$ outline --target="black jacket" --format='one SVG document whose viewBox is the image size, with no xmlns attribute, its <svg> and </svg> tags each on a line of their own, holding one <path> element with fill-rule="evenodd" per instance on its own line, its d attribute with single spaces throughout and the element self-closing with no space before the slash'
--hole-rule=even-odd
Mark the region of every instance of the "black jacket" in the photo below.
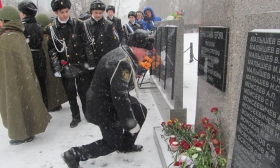
<svg viewBox="0 0 280 168">
<path fill-rule="evenodd" d="M 92 67 L 95 65 L 95 61 L 93 55 L 92 49 L 90 43 L 87 39 L 84 29 L 84 25 L 81 21 L 71 18 L 65 23 L 60 23 L 57 18 L 51 23 L 51 25 L 47 27 L 47 32 L 50 37 L 48 43 L 48 49 L 52 67 L 53 72 L 61 72 L 62 77 L 66 77 L 71 76 L 75 77 L 88 71 L 88 67 Z M 66 45 L 63 51 L 63 41 Z M 62 62 L 66 62 L 66 65 L 63 65 Z M 75 67 L 75 71 L 73 71 L 72 67 Z"/>
<path fill-rule="evenodd" d="M 129 35 L 134 33 L 137 29 L 142 29 L 142 27 L 137 23 L 136 22 L 133 24 L 129 21 L 127 24 L 123 25 L 123 36 L 121 42 L 122 45 L 126 45 L 128 40 Z"/>
<path fill-rule="evenodd" d="M 102 126 L 113 126 L 119 120 L 125 130 L 129 130 L 135 127 L 137 123 L 135 119 L 134 114 L 131 107 L 131 99 L 129 93 L 130 90 L 134 88 L 133 79 L 132 68 L 137 74 L 138 66 L 138 61 L 136 57 L 132 52 L 129 47 L 125 45 L 118 48 L 110 52 L 103 57 L 99 63 L 97 67 L 90 87 L 87 93 L 87 106 L 86 119 L 90 122 L 97 125 Z"/>
<path fill-rule="evenodd" d="M 27 16 L 26 17 L 22 19 L 22 23 L 23 23 L 25 27 L 24 32 L 25 38 L 26 36 L 26 41 L 31 49 L 33 60 L 35 72 L 37 76 L 45 76 L 46 72 L 46 58 L 43 51 L 42 46 L 43 36 L 43 32 L 41 27 L 37 22 L 35 18 L 36 17 Z"/>
<path fill-rule="evenodd" d="M 114 33 L 114 27 L 112 22 L 105 19 L 103 17 L 98 21 L 95 20 L 91 17 L 90 19 L 86 20 L 85 25 L 86 23 L 86 33 L 89 41 L 92 41 L 93 52 L 95 61 L 95 66 L 97 65 L 100 60 L 105 54 L 118 47 L 119 45 L 118 39 Z"/>
<path fill-rule="evenodd" d="M 123 36 L 123 32 L 122 28 L 121 19 L 118 18 L 114 16 L 113 17 L 111 20 L 108 16 L 107 19 L 108 20 L 114 23 L 112 24 L 114 25 L 117 32 L 120 40 L 121 40 Z"/>
</svg>

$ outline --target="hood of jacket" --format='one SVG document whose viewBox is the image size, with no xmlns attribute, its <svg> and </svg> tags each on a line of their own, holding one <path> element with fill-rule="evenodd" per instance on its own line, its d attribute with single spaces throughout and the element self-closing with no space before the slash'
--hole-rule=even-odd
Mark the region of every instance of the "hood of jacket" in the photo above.
<svg viewBox="0 0 280 168">
<path fill-rule="evenodd" d="M 23 32 L 24 28 L 24 26 L 20 20 L 12 20 L 14 21 L 9 21 L 4 23 L 2 27 L 1 29 L 0 27 L 0 33 L 1 35 L 4 31 L 9 30 L 13 30 L 21 32 Z"/>
<path fill-rule="evenodd" d="M 144 9 L 144 15 L 148 9 L 149 10 L 150 10 L 152 14 L 152 20 L 154 21 L 156 17 L 154 12 L 152 8 L 148 6 L 147 5 Z"/>
</svg>

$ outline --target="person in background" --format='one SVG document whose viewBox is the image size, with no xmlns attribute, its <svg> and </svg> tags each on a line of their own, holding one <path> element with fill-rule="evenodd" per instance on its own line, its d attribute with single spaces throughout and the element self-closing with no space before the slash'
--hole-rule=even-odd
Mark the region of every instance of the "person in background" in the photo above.
<svg viewBox="0 0 280 168">
<path fill-rule="evenodd" d="M 136 22 L 136 12 L 132 11 L 131 10 L 128 14 L 128 16 L 129 22 L 124 25 L 123 26 L 123 33 L 124 33 L 121 43 L 122 45 L 126 45 L 127 43 L 127 41 L 129 37 L 129 35 L 133 34 L 137 29 L 142 29 L 140 25 L 137 23 Z"/>
<path fill-rule="evenodd" d="M 88 69 L 93 68 L 94 64 L 93 52 L 90 44 L 86 38 L 84 30 L 84 26 L 82 22 L 76 19 L 70 18 L 70 12 L 71 4 L 70 0 L 52 0 L 51 5 L 52 9 L 57 16 L 50 26 L 47 27 L 47 32 L 49 36 L 48 47 L 48 52 L 50 57 L 52 69 L 55 77 L 61 77 L 63 85 L 69 101 L 70 107 L 72 114 L 72 120 L 69 127 L 73 128 L 76 127 L 81 120 L 80 112 L 79 107 L 77 101 L 77 90 L 82 104 L 82 109 L 85 114 L 86 110 L 86 92 L 89 87 L 89 78 Z"/>
<path fill-rule="evenodd" d="M 158 21 L 159 21 L 163 20 L 159 17 L 157 17 L 151 7 L 148 6 L 144 8 L 144 16 L 145 14 L 144 21 L 148 22 L 147 23 L 147 30 L 152 31 L 154 30 L 154 23 Z"/>
<path fill-rule="evenodd" d="M 104 138 L 95 142 L 77 147 L 73 147 L 62 154 L 62 158 L 69 168 L 79 168 L 79 162 L 98 157 L 107 155 L 117 150 L 122 153 L 133 152 L 138 152 L 142 150 L 143 146 L 134 144 L 141 128 L 145 121 L 147 113 L 147 108 L 134 97 L 130 96 L 129 92 L 135 87 L 137 87 L 136 80 L 136 75 L 138 66 L 138 61 L 142 61 L 143 59 L 153 47 L 154 38 L 150 36 L 148 32 L 143 30 L 136 30 L 136 32 L 129 37 L 128 45 L 121 46 L 105 55 L 101 60 L 98 65 L 90 87 L 87 93 L 87 108 L 86 119 L 91 123 L 98 125 Z"/>
<path fill-rule="evenodd" d="M 11 145 L 16 145 L 27 142 L 31 142 L 37 134 L 44 132 L 51 118 L 47 111 L 43 102 L 39 87 L 38 81 L 35 74 L 32 55 L 29 46 L 26 42 L 26 38 L 23 32 L 24 26 L 21 22 L 18 10 L 16 8 L 9 6 L 5 6 L 0 9 L 0 32 L 0 99 L 0 111 L 2 120 L 4 127 L 8 129 L 8 137 L 9 135 Z"/>
<path fill-rule="evenodd" d="M 147 30 L 147 23 L 148 22 L 144 21 L 143 12 L 139 11 L 137 11 L 136 14 L 136 23 L 137 23 L 143 28 L 141 29 Z"/>
<path fill-rule="evenodd" d="M 51 69 L 50 60 L 48 52 L 48 43 L 49 37 L 46 30 L 47 26 L 51 23 L 49 17 L 45 14 L 38 14 L 36 17 L 37 22 L 39 23 L 42 28 L 43 32 L 43 40 L 42 45 L 46 59 L 46 81 L 45 81 L 47 88 L 48 105 L 48 109 L 50 112 L 57 111 L 61 110 L 62 108 L 61 104 L 62 104 L 68 101 L 68 99 L 64 89 L 63 86 L 61 78 L 55 78 Z"/>
<path fill-rule="evenodd" d="M 93 69 L 90 70 L 90 83 L 92 79 L 94 74 L 94 67 L 96 67 L 103 56 L 110 51 L 118 47 L 119 46 L 119 42 L 117 37 L 115 33 L 115 28 L 112 22 L 105 19 L 103 16 L 106 6 L 101 0 L 95 0 L 91 3 L 90 8 L 91 18 L 87 20 L 84 24 L 85 24 L 85 29 L 87 36 L 88 41 L 92 44 L 93 51 L 95 63 L 95 65 L 93 65 Z"/>
<path fill-rule="evenodd" d="M 47 109 L 48 109 L 48 105 L 47 92 L 45 80 L 46 76 L 46 58 L 44 52 L 42 48 L 43 34 L 42 30 L 40 26 L 37 22 L 35 18 L 35 16 L 37 12 L 37 8 L 35 4 L 31 1 L 23 1 L 18 4 L 18 9 L 20 12 L 20 17 L 25 27 L 24 32 L 25 38 L 26 36 L 26 41 L 28 44 L 32 53 L 33 60 L 35 71 L 36 74 L 39 81 L 43 101 Z"/>
<path fill-rule="evenodd" d="M 114 16 L 115 12 L 115 7 L 112 5 L 108 5 L 106 9 L 107 16 L 107 20 L 111 21 L 115 27 L 116 32 L 116 36 L 117 36 L 120 43 L 120 39 L 122 39 L 123 31 L 122 33 L 122 28 L 121 19 L 118 18 Z"/>
</svg>

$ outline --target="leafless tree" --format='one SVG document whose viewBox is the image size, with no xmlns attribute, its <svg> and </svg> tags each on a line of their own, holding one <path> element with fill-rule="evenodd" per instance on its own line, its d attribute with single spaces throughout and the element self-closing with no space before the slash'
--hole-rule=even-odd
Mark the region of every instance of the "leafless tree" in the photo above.
<svg viewBox="0 0 280 168">
<path fill-rule="evenodd" d="M 9 5 L 10 6 L 16 7 L 17 9 L 18 2 L 15 0 L 3 0 L 5 1 L 2 0 L 3 6 Z"/>
</svg>

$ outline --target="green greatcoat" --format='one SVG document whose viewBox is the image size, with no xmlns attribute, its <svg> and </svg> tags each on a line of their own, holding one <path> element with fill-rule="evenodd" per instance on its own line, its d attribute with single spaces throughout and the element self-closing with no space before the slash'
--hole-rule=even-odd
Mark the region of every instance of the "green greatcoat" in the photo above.
<svg viewBox="0 0 280 168">
<path fill-rule="evenodd" d="M 51 110 L 56 107 L 68 101 L 68 99 L 63 86 L 61 78 L 58 78 L 54 77 L 53 72 L 51 69 L 50 61 L 48 51 L 48 43 L 49 37 L 46 33 L 45 35 L 46 29 L 46 27 L 43 27 L 44 36 L 43 43 L 43 48 L 46 58 L 46 85 L 47 89 L 48 105 L 48 110 Z"/>
<path fill-rule="evenodd" d="M 40 133 L 44 132 L 51 118 L 43 102 L 33 64 L 32 55 L 28 45 L 25 40 L 23 32 L 24 27 L 20 20 L 5 22 L 3 26 L 0 30 L 0 102 L 0 111 L 3 124 L 8 130 L 8 134 L 11 139 L 22 140 Z"/>
</svg>

